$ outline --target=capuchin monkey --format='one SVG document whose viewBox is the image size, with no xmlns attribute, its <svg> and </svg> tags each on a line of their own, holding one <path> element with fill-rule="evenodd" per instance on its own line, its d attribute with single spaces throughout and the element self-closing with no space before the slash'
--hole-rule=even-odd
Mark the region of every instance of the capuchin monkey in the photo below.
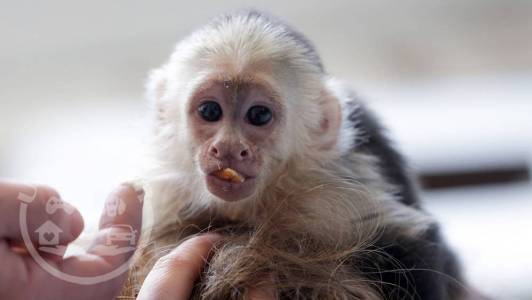
<svg viewBox="0 0 532 300">
<path fill-rule="evenodd" d="M 140 257 L 132 269 L 129 283 L 123 294 L 135 295 L 154 263 L 190 236 L 207 232 L 217 232 L 224 237 L 216 246 L 193 292 L 193 299 L 245 299 L 251 289 L 257 286 L 267 286 L 275 291 L 278 299 L 463 299 L 467 297 L 456 259 L 443 240 L 437 223 L 423 208 L 403 160 L 384 134 L 379 122 L 349 88 L 326 72 L 315 49 L 303 35 L 275 18 L 256 11 L 244 11 L 220 16 L 179 43 L 166 63 L 151 74 L 148 84 L 148 96 L 153 106 L 153 135 L 151 168 L 141 180 L 153 210 Z"/>
</svg>

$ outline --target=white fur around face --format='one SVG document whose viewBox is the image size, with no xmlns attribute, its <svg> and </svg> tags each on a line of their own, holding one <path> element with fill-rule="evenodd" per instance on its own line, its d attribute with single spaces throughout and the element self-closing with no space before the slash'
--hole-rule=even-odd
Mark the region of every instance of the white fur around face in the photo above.
<svg viewBox="0 0 532 300">
<path fill-rule="evenodd" d="M 227 211 L 227 215 L 234 215 L 254 208 L 258 199 L 248 199 L 235 204 L 222 203 L 207 192 L 196 159 L 195 146 L 186 125 L 187 107 L 192 96 L 198 87 L 210 79 L 259 78 L 270 85 L 282 100 L 286 118 L 282 121 L 283 130 L 276 151 L 271 153 L 278 165 L 290 161 L 309 168 L 326 165 L 328 160 L 336 160 L 353 151 L 359 134 L 356 123 L 348 118 L 357 108 L 351 90 L 343 83 L 325 74 L 308 56 L 307 49 L 303 48 L 280 27 L 273 26 L 261 17 L 236 16 L 231 18 L 223 18 L 197 31 L 176 46 L 175 50 L 166 64 L 153 72 L 147 85 L 147 94 L 154 107 L 155 136 L 153 145 L 154 167 L 148 177 L 158 207 L 165 212 L 175 212 L 188 203 L 195 203 L 188 208 L 191 215 L 203 210 Z M 322 98 L 325 93 L 341 106 L 341 120 L 336 143 L 332 150 L 322 153 L 315 149 L 316 138 L 311 133 L 319 130 L 323 113 Z M 420 224 L 428 224 L 420 213 L 403 210 L 386 210 L 401 204 L 391 202 L 387 185 L 381 176 L 376 176 L 367 187 L 373 190 L 371 198 L 366 200 L 384 204 L 384 209 L 392 222 L 403 220 L 415 215 Z M 352 173 L 363 178 L 379 172 L 374 164 L 366 162 L 361 165 L 349 165 L 356 168 Z M 266 170 L 275 177 L 287 170 Z M 160 218 L 167 221 L 172 218 Z"/>
<path fill-rule="evenodd" d="M 190 149 L 191 140 L 185 127 L 186 107 L 195 89 L 210 78 L 259 77 L 270 84 L 283 100 L 284 109 L 287 116 L 298 116 L 283 119 L 283 132 L 276 156 L 283 159 L 290 156 L 308 152 L 307 148 L 312 146 L 315 141 L 309 133 L 319 126 L 322 112 L 319 104 L 322 90 L 327 88 L 324 84 L 324 75 L 318 66 L 309 59 L 307 50 L 298 45 L 281 27 L 271 26 L 266 19 L 259 17 L 234 16 L 206 26 L 179 43 L 168 62 L 162 67 L 152 72 L 147 85 L 147 94 L 152 103 L 157 115 L 157 128 L 159 147 L 166 150 L 159 151 L 159 158 L 166 162 L 181 163 L 183 157 L 191 157 Z M 190 164 L 180 166 L 192 172 Z M 348 145 L 346 136 L 340 144 Z M 183 148 L 176 152 L 176 148 Z"/>
</svg>

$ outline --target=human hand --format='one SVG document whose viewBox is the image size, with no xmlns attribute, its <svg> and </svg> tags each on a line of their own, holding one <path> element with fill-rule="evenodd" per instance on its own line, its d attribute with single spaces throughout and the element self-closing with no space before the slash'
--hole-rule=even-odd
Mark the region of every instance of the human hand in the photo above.
<svg viewBox="0 0 532 300">
<path fill-rule="evenodd" d="M 216 234 L 209 233 L 186 240 L 169 254 L 159 259 L 146 278 L 138 295 L 137 300 L 184 300 L 189 299 L 195 283 L 198 279 L 202 271 L 214 244 L 222 238 Z M 269 287 L 258 287 L 250 290 L 247 299 L 252 300 L 273 300 L 277 299 L 276 293 L 274 289 Z"/>
<path fill-rule="evenodd" d="M 36 249 L 40 241 L 35 231 L 41 225 L 50 221 L 62 230 L 58 240 L 59 246 L 66 246 L 77 238 L 83 229 L 83 221 L 79 212 L 68 204 L 66 209 L 51 210 L 45 205 L 50 198 L 61 199 L 53 189 L 41 186 L 34 188 L 28 186 L 0 181 L 0 260 L 2 264 L 0 275 L 0 299 L 113 299 L 120 293 L 127 271 L 108 280 L 92 284 L 80 284 L 69 282 L 52 275 L 40 266 L 28 252 L 28 246 L 24 242 L 23 235 L 28 233 L 32 248 Z M 112 226 L 120 224 L 128 224 L 140 234 L 142 219 L 142 200 L 133 188 L 123 184 L 111 194 L 106 201 L 115 201 L 120 198 L 125 205 L 125 212 L 111 216 L 104 213 L 100 220 L 99 231 L 85 254 L 65 258 L 61 255 L 39 253 L 46 263 L 61 274 L 68 274 L 82 278 L 88 278 L 111 272 L 128 261 L 134 251 L 109 256 L 102 252 L 102 245 L 105 245 L 107 236 L 112 233 L 118 233 L 121 229 Z M 27 203 L 26 223 L 27 229 L 25 233 L 21 229 L 22 222 L 20 213 L 22 200 L 19 195 L 34 195 Z M 136 234 L 134 246 L 139 241 Z"/>
</svg>

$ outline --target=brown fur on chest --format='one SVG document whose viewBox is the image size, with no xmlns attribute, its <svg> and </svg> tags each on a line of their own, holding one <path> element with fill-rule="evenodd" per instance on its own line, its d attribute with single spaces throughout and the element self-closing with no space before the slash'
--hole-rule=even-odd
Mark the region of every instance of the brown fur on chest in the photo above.
<svg viewBox="0 0 532 300">
<path fill-rule="evenodd" d="M 155 237 L 154 242 L 143 249 L 142 260 L 138 261 L 131 272 L 126 293 L 134 294 L 157 259 L 170 251 L 182 241 L 191 235 L 207 231 L 220 232 L 224 237 L 223 241 L 216 245 L 212 256 L 195 288 L 191 299 L 246 299 L 246 293 L 255 286 L 274 286 L 280 298 L 293 299 L 379 299 L 378 294 L 355 271 L 349 262 L 364 250 L 365 244 L 353 244 L 348 247 L 324 243 L 303 232 L 295 232 L 275 222 L 265 223 L 258 226 L 243 226 L 227 220 L 209 220 L 202 218 L 188 224 L 169 229 L 164 235 Z"/>
</svg>

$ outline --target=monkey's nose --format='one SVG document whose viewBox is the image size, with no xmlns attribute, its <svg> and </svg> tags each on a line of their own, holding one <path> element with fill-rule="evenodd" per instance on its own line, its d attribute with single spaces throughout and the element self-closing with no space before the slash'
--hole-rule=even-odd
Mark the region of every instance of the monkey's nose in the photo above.
<svg viewBox="0 0 532 300">
<path fill-rule="evenodd" d="M 208 152 L 209 152 L 210 155 L 214 157 L 218 158 L 222 157 L 220 155 L 220 151 L 217 149 L 219 148 L 214 145 L 211 145 Z"/>
<path fill-rule="evenodd" d="M 249 155 L 249 150 L 247 149 L 243 149 L 245 150 L 241 150 L 239 155 L 241 159 L 244 159 L 248 157 Z"/>
<path fill-rule="evenodd" d="M 213 157 L 220 159 L 230 157 L 234 159 L 241 160 L 249 159 L 251 157 L 251 153 L 248 147 L 241 143 L 230 144 L 224 143 L 216 143 L 211 145 L 209 149 L 209 154 Z"/>
</svg>

